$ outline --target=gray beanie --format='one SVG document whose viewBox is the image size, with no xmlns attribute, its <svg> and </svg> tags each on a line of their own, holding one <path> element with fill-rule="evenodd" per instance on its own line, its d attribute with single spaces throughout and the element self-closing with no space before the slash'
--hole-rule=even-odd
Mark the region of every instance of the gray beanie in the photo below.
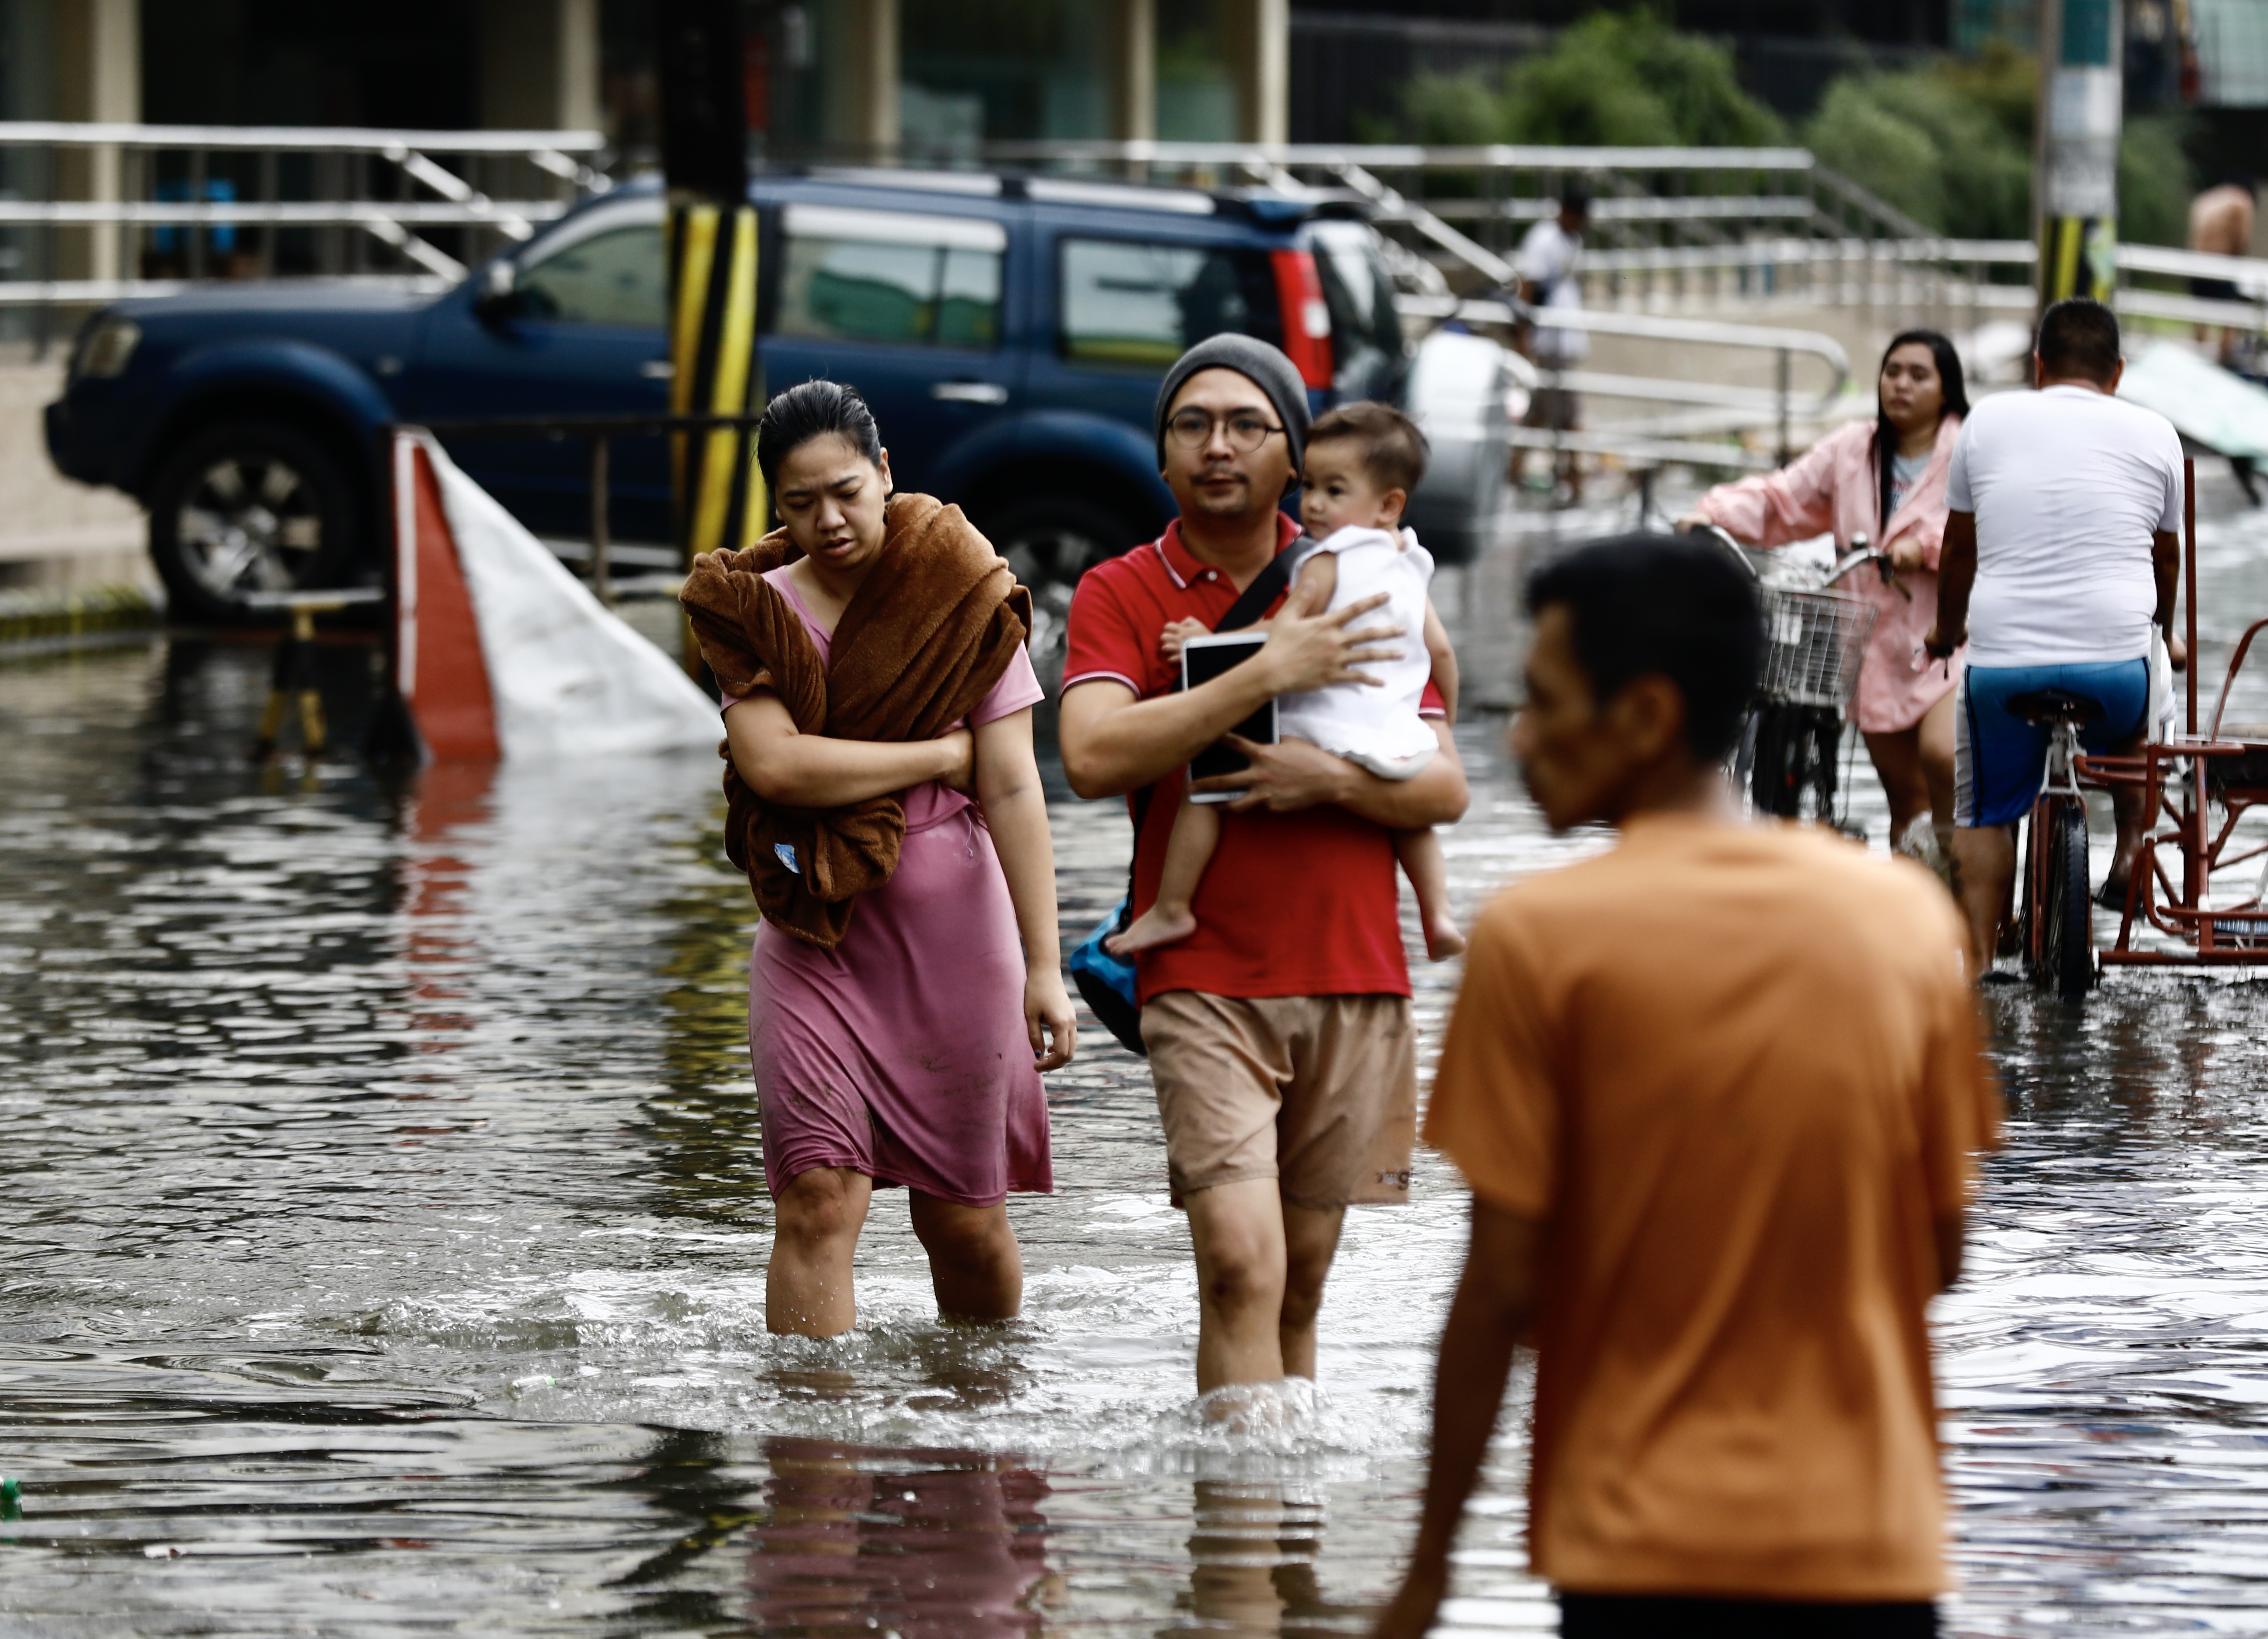
<svg viewBox="0 0 2268 1639">
<path fill-rule="evenodd" d="M 1285 431 L 1294 484 L 1304 464 L 1304 444 L 1310 421 L 1307 395 L 1301 375 L 1285 353 L 1270 343 L 1242 334 L 1221 333 L 1203 340 L 1186 351 L 1168 371 L 1159 390 L 1153 414 L 1158 460 L 1161 469 L 1165 464 L 1164 441 L 1169 410 L 1177 393 L 1193 375 L 1207 369 L 1226 368 L 1247 377 L 1269 398 Z"/>
</svg>

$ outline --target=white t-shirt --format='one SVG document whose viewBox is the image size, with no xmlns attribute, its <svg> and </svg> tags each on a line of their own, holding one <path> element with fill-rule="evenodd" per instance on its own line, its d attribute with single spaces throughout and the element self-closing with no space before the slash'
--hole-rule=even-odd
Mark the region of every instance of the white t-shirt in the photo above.
<svg viewBox="0 0 2268 1639">
<path fill-rule="evenodd" d="M 1537 286 L 1541 305 L 1547 308 L 1581 309 L 1580 284 L 1575 277 L 1581 243 L 1580 237 L 1566 233 L 1555 218 L 1535 223 L 1524 238 L 1514 264 L 1521 278 Z M 1579 362 L 1587 355 L 1587 334 L 1580 329 L 1538 328 L 1532 343 L 1536 363 L 1561 367 Z"/>
<path fill-rule="evenodd" d="M 2102 662 L 2146 657 L 2156 598 L 2151 554 L 2153 532 L 2178 530 L 2183 508 L 2183 454 L 2173 425 L 2155 412 L 2087 388 L 2058 385 L 2043 390 L 1999 393 L 1977 403 L 1962 426 L 1948 478 L 1948 507 L 1976 515 L 1978 567 L 1969 616 L 1970 664 L 2001 667 Z"/>
<path fill-rule="evenodd" d="M 1932 456 L 1926 453 L 1913 457 L 1894 454 L 1892 459 L 1892 478 L 1889 515 L 1894 518 L 1902 508 L 1926 471 Z"/>
</svg>

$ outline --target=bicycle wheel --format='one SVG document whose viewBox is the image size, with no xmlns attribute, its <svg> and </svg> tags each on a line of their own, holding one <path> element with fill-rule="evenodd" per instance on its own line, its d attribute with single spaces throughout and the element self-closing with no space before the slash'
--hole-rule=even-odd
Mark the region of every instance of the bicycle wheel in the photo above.
<svg viewBox="0 0 2268 1639">
<path fill-rule="evenodd" d="M 1806 735 L 1800 711 L 1782 702 L 1767 700 L 1756 708 L 1751 792 L 1754 808 L 1758 814 L 1785 818 L 1796 818 L 1800 809 L 1801 789 L 1800 778 Z"/>
<path fill-rule="evenodd" d="M 2053 801 L 2047 817 L 2047 860 L 2041 883 L 2044 903 L 2041 968 L 2036 977 L 2068 1002 L 2083 999 L 2095 978 L 2086 822 L 2082 806 L 2066 797 Z"/>
<path fill-rule="evenodd" d="M 1837 757 L 1843 726 L 1839 713 L 1830 708 L 1812 708 L 1808 727 L 1812 760 L 1804 772 L 1805 782 L 1814 795 L 1814 818 L 1822 824 L 1831 825 L 1837 821 Z"/>
</svg>

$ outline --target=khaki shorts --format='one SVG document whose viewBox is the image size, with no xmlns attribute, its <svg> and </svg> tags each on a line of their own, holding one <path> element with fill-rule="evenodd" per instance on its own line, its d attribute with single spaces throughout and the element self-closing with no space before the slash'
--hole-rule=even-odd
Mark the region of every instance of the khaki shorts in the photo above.
<svg viewBox="0 0 2268 1639">
<path fill-rule="evenodd" d="M 1188 1192 L 1250 1179 L 1277 1178 L 1284 1200 L 1325 1211 L 1346 1204 L 1406 1203 L 1416 1125 L 1416 1052 L 1408 998 L 1388 994 L 1246 999 L 1174 991 L 1153 998 L 1142 1008 L 1141 1023 L 1166 1138 L 1173 1200 L 1178 1206 Z"/>
</svg>

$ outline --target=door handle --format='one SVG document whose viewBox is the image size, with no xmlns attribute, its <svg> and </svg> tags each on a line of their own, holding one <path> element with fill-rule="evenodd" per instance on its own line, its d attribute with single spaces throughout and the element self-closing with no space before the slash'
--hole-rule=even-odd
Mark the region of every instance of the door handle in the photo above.
<svg viewBox="0 0 2268 1639">
<path fill-rule="evenodd" d="M 1005 404 L 1009 397 L 1008 388 L 999 384 L 987 381 L 961 380 L 937 382 L 930 388 L 930 396 L 939 401 L 996 406 Z"/>
<path fill-rule="evenodd" d="M 673 360 L 664 358 L 646 360 L 640 364 L 638 373 L 643 379 L 664 380 L 674 379 L 674 366 Z"/>
</svg>

